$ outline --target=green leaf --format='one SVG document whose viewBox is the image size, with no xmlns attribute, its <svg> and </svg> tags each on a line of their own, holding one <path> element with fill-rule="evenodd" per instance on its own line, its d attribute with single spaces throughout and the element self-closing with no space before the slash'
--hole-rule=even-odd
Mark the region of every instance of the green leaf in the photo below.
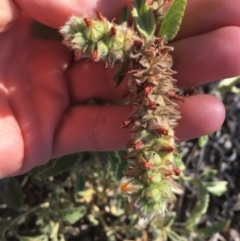
<svg viewBox="0 0 240 241">
<path fill-rule="evenodd" d="M 122 9 L 119 20 L 119 24 L 121 24 L 125 22 L 129 22 L 128 21 L 130 17 L 130 11 L 128 6 L 126 6 Z"/>
<path fill-rule="evenodd" d="M 208 135 L 205 135 L 198 138 L 198 145 L 200 148 L 204 147 L 207 143 L 209 139 Z"/>
<path fill-rule="evenodd" d="M 124 175 L 125 170 L 127 165 L 127 162 L 122 160 L 121 156 L 123 155 L 122 153 L 124 152 L 112 152 L 110 153 L 112 168 L 113 166 L 113 173 L 115 177 L 117 180 L 121 180 Z M 125 153 L 126 155 L 126 152 Z"/>
<path fill-rule="evenodd" d="M 174 222 L 174 221 L 176 217 L 176 212 L 172 212 L 170 213 L 166 216 L 164 218 L 163 223 L 163 227 L 169 227 L 170 228 Z"/>
<path fill-rule="evenodd" d="M 0 196 L 5 204 L 10 208 L 18 209 L 19 208 L 23 205 L 23 192 L 21 187 L 17 179 L 13 177 L 11 178 L 5 178 L 0 180 Z"/>
<path fill-rule="evenodd" d="M 213 178 L 215 175 L 216 177 L 217 171 L 216 169 L 211 169 L 211 170 L 203 172 L 200 176 L 200 179 L 203 181 L 209 180 Z"/>
<path fill-rule="evenodd" d="M 97 152 L 98 158 L 102 168 L 102 170 L 106 178 L 108 178 L 109 174 L 110 176 L 111 169 L 111 165 L 109 156 L 109 152 Z"/>
<path fill-rule="evenodd" d="M 34 237 L 21 236 L 17 235 L 17 236 L 19 240 L 20 241 L 47 241 L 49 240 L 47 235 L 42 235 Z"/>
<path fill-rule="evenodd" d="M 199 222 L 202 215 L 206 213 L 208 207 L 210 196 L 208 192 L 201 184 L 202 183 L 198 183 L 197 187 L 199 192 L 198 198 L 199 198 L 190 215 L 186 222 L 186 228 L 192 232 Z"/>
<path fill-rule="evenodd" d="M 103 170 L 104 174 L 106 177 L 107 179 L 110 174 L 112 174 L 117 180 L 121 180 L 122 176 L 123 177 L 125 169 L 127 165 L 127 162 L 122 161 L 121 157 L 120 156 L 122 152 L 98 152 L 98 154 L 99 160 Z"/>
<path fill-rule="evenodd" d="M 177 146 L 177 150 L 178 154 L 174 159 L 174 162 L 178 168 L 182 171 L 184 171 L 186 168 L 182 158 L 182 151 L 181 146 Z"/>
<path fill-rule="evenodd" d="M 147 5 L 145 0 L 134 0 L 133 3 L 133 7 L 132 14 L 138 30 L 140 34 L 144 36 L 146 39 L 150 39 L 153 35 L 155 30 L 155 20 L 154 15 L 150 9 Z"/>
<path fill-rule="evenodd" d="M 169 240 L 176 241 L 188 241 L 188 239 L 179 235 L 175 232 L 173 230 L 169 230 L 167 233 L 167 236 L 171 239 Z"/>
<path fill-rule="evenodd" d="M 85 186 L 85 181 L 83 175 L 79 174 L 77 174 L 77 178 L 76 183 L 75 190 L 77 193 L 84 190 Z"/>
<path fill-rule="evenodd" d="M 198 230 L 199 233 L 202 234 L 206 237 L 210 237 L 215 234 L 219 232 L 225 231 L 223 230 L 226 229 L 230 224 L 230 220 L 224 220 L 226 221 L 218 222 L 218 223 L 213 225 L 209 227 L 208 227 Z"/>
<path fill-rule="evenodd" d="M 236 85 L 240 83 L 240 77 L 238 76 L 236 77 L 224 79 L 218 84 L 217 89 L 219 91 L 223 93 L 227 91 L 230 92 L 236 93 L 239 94 L 240 92 L 239 88 L 236 87 Z"/>
<path fill-rule="evenodd" d="M 29 174 L 30 176 L 34 178 L 38 181 L 40 182 L 52 176 L 54 176 L 62 173 L 70 169 L 81 159 L 79 154 L 70 154 L 72 155 L 68 155 L 58 158 L 54 159 L 50 161 L 46 164 L 42 166 L 34 168 Z"/>
<path fill-rule="evenodd" d="M 207 182 L 203 183 L 203 185 L 207 191 L 214 195 L 219 196 L 220 196 L 226 192 L 228 183 L 227 181 L 215 181 L 213 182 Z"/>
<path fill-rule="evenodd" d="M 85 206 L 80 206 L 78 207 L 71 208 L 65 209 L 63 209 L 59 211 L 60 213 L 60 217 L 61 215 L 62 220 L 70 224 L 73 224 L 79 220 L 85 215 L 87 210 Z"/>
<path fill-rule="evenodd" d="M 35 21 L 34 20 L 32 24 L 31 35 L 35 38 L 36 38 L 44 40 L 53 40 L 58 41 L 62 39 L 62 37 L 58 31 L 59 30 L 50 27 L 39 22 Z"/>
<path fill-rule="evenodd" d="M 165 37 L 169 40 L 173 39 L 175 37 L 179 30 L 180 26 L 184 13 L 187 1 L 188 0 L 174 0 L 169 9 L 165 15 L 159 32 L 158 36 Z"/>
</svg>

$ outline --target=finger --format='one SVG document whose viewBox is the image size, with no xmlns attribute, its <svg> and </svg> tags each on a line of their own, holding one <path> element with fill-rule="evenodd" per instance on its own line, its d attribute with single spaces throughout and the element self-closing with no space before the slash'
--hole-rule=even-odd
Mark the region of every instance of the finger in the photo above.
<svg viewBox="0 0 240 241">
<path fill-rule="evenodd" d="M 68 1 L 64 0 L 58 1 L 40 0 L 42 1 L 36 0 L 16 0 L 17 4 L 31 17 L 45 24 L 55 28 L 58 28 L 64 24 L 70 16 L 74 15 L 79 16 L 95 16 L 97 10 L 102 12 L 106 16 L 110 18 L 108 19 L 112 19 L 117 16 L 118 16 L 119 12 L 123 7 L 131 2 L 131 0 L 90 0 L 92 1 L 86 0 L 81 0 L 83 1 L 75 0 Z"/>
<path fill-rule="evenodd" d="M 123 129 L 119 129 L 124 120 L 128 117 L 131 110 L 131 106 L 86 106 L 73 108 L 67 113 L 56 133 L 54 144 L 53 153 L 54 157 L 81 151 L 108 151 L 125 149 L 125 145 L 130 138 L 129 130 Z M 224 108 L 221 102 L 217 99 L 211 96 L 204 95 L 188 97 L 186 102 L 181 105 L 181 110 L 182 118 L 180 121 L 180 125 L 177 129 L 176 135 L 181 141 L 193 138 L 213 132 L 219 128 L 223 122 L 225 114 Z"/>
<path fill-rule="evenodd" d="M 178 74 L 174 76 L 178 81 L 178 85 L 180 88 L 198 86 L 213 81 L 240 75 L 240 50 L 239 46 L 240 38 L 240 27 L 226 27 L 201 35 L 177 41 L 172 44 L 174 46 L 173 57 L 174 64 L 173 69 L 177 71 Z M 123 92 L 127 85 L 127 79 L 117 88 L 113 80 L 115 70 L 111 69 L 105 70 L 102 63 L 93 63 L 90 61 L 78 61 L 68 71 L 67 75 L 69 80 L 68 82 L 70 87 L 72 99 L 74 103 L 78 103 L 86 101 L 92 98 L 97 98 L 108 101 L 116 101 L 122 99 Z"/>
<path fill-rule="evenodd" d="M 18 17 L 20 13 L 20 10 L 12 0 L 1 0 L 0 3 L 0 32 L 3 32 L 8 30 L 13 24 Z"/>
<path fill-rule="evenodd" d="M 208 33 L 178 41 L 173 44 L 175 49 L 173 52 L 174 64 L 173 68 L 179 73 L 176 75 L 181 87 L 190 87 L 204 84 L 213 81 L 236 76 L 240 74 L 240 50 L 239 46 L 240 36 L 240 27 L 227 27 L 218 29 Z"/>
<path fill-rule="evenodd" d="M 215 0 L 208 1 L 210 0 L 187 0 L 187 7 L 184 16 L 182 24 L 180 30 L 176 39 L 202 34 L 216 29 L 228 26 L 240 26 L 240 17 L 239 19 L 240 11 L 240 0 L 223 1 Z"/>
</svg>

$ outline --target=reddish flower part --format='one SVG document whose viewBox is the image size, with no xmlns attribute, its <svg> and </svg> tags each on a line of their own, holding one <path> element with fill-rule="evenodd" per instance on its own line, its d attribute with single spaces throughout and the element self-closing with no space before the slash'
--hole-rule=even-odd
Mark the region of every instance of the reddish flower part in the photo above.
<svg viewBox="0 0 240 241">
<path fill-rule="evenodd" d="M 150 94 L 152 90 L 154 85 L 150 83 L 148 83 L 144 88 L 144 95 L 147 96 Z"/>
<path fill-rule="evenodd" d="M 131 139 L 127 142 L 126 147 L 127 148 L 129 148 L 133 146 L 133 140 Z"/>
<path fill-rule="evenodd" d="M 144 146 L 144 143 L 141 141 L 137 141 L 134 145 L 134 150 L 138 150 Z"/>
<path fill-rule="evenodd" d="M 146 162 L 145 164 L 144 162 L 144 168 L 147 169 L 151 169 L 154 165 L 154 164 L 150 162 Z"/>
<path fill-rule="evenodd" d="M 94 61 L 98 61 L 98 53 L 97 49 L 94 49 L 92 56 L 92 60 Z"/>
<path fill-rule="evenodd" d="M 121 126 L 121 128 L 127 128 L 128 127 L 136 121 L 136 117 L 132 116 L 134 117 L 128 118 L 130 119 L 125 120 Z"/>
<path fill-rule="evenodd" d="M 143 44 L 143 42 L 139 40 L 135 40 L 134 42 L 134 46 L 139 50 L 142 48 Z"/>
<path fill-rule="evenodd" d="M 86 25 L 90 27 L 91 25 L 92 27 L 92 19 L 88 17 L 87 17 L 83 18 L 83 19 Z"/>
<path fill-rule="evenodd" d="M 123 91 L 122 98 L 128 97 L 126 96 L 130 95 L 131 92 L 127 89 L 126 89 Z"/>
<path fill-rule="evenodd" d="M 168 134 L 168 130 L 163 127 L 158 127 L 156 130 L 158 134 L 167 136 Z"/>
<path fill-rule="evenodd" d="M 170 145 L 165 145 L 158 148 L 159 152 L 160 151 L 173 152 L 174 150 L 174 148 Z"/>
<path fill-rule="evenodd" d="M 182 101 L 182 102 L 186 101 L 184 99 L 184 96 L 182 95 L 177 94 L 173 92 L 168 92 L 167 95 L 169 98 L 169 99 Z"/>
<path fill-rule="evenodd" d="M 110 30 L 110 32 L 111 36 L 115 36 L 117 32 L 117 31 L 116 27 L 112 26 Z"/>
<path fill-rule="evenodd" d="M 179 176 L 181 172 L 180 169 L 175 166 L 173 166 L 173 170 L 175 175 L 178 176 Z"/>
<path fill-rule="evenodd" d="M 104 18 L 101 12 L 97 10 L 97 16 L 100 21 L 104 21 Z"/>
<path fill-rule="evenodd" d="M 152 102 L 150 101 L 148 105 L 148 109 L 151 110 L 156 110 L 158 108 L 158 104 L 154 102 Z"/>
</svg>

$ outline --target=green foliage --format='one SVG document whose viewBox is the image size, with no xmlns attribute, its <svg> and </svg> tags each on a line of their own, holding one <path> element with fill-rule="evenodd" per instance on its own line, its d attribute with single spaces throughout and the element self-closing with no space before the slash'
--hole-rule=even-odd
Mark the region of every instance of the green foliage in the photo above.
<svg viewBox="0 0 240 241">
<path fill-rule="evenodd" d="M 87 211 L 86 206 L 79 206 L 81 207 L 68 208 L 60 210 L 60 214 L 62 221 L 72 224 L 73 224 L 82 218 L 83 218 Z"/>
<path fill-rule="evenodd" d="M 52 172 L 59 175 L 43 175 L 48 178 L 39 184 L 34 184 L 48 193 L 43 202 L 35 203 L 35 206 L 26 206 L 26 211 L 20 212 L 7 221 L 7 220 L 0 217 L 0 240 L 4 240 L 4 237 L 15 237 L 19 240 L 33 241 L 38 240 L 46 240 L 67 241 L 66 237 L 73 235 L 71 230 L 79 226 L 83 222 L 86 227 L 91 226 L 95 226 L 101 228 L 106 236 L 106 240 L 117 240 L 116 235 L 123 235 L 126 240 L 144 240 L 146 233 L 144 228 L 136 228 L 140 221 L 137 215 L 132 215 L 130 210 L 126 208 L 126 201 L 123 197 L 118 188 L 118 182 L 116 176 L 120 179 L 124 169 L 126 168 L 126 161 L 122 161 L 120 157 L 126 153 L 127 151 L 113 152 L 83 153 L 79 155 L 71 155 L 70 160 L 73 159 L 71 168 L 65 168 L 65 174 L 67 170 L 69 175 L 64 175 L 64 170 Z M 211 226 L 199 229 L 198 225 L 201 221 L 202 215 L 206 214 L 208 206 L 210 194 L 217 195 L 222 194 L 226 187 L 226 181 L 216 181 L 217 170 L 209 170 L 193 178 L 184 177 L 184 174 L 180 176 L 180 180 L 186 178 L 188 184 L 193 183 L 198 193 L 198 200 L 189 217 L 185 223 L 178 223 L 178 214 L 170 209 L 168 213 L 165 217 L 157 217 L 148 224 L 147 232 L 153 237 L 153 241 L 164 240 L 179 241 L 196 240 L 196 234 L 199 240 L 204 240 L 203 237 L 209 237 L 216 232 L 220 232 L 229 225 L 229 221 L 220 221 L 215 223 Z M 11 189 L 14 201 L 21 191 L 21 187 L 15 178 L 12 180 L 1 180 L 1 191 L 3 183 L 7 184 L 12 183 L 9 187 L 16 187 Z M 38 233 L 22 233 L 19 227 L 24 224 L 27 228 L 29 224 Z M 32 172 L 25 177 L 31 177 L 22 183 L 23 186 L 32 179 Z M 45 168 L 41 167 L 41 171 L 48 170 L 46 173 L 50 173 L 48 163 Z M 110 224 L 106 221 L 109 216 L 115 217 Z M 127 216 L 127 224 L 123 224 L 121 220 L 126 220 Z M 41 172 L 35 172 L 35 175 L 41 175 Z M 181 169 L 185 170 L 184 162 Z M 68 156 L 62 160 L 69 160 Z M 52 163 L 50 166 L 55 167 Z M 32 220 L 36 220 L 34 224 Z"/>
<path fill-rule="evenodd" d="M 33 179 L 34 178 L 38 183 L 40 183 L 44 182 L 47 178 L 60 174 L 70 169 L 79 162 L 81 161 L 81 156 L 78 154 L 73 154 L 69 155 L 54 159 L 50 161 L 45 165 L 38 167 L 35 168 L 29 173 Z"/>
<path fill-rule="evenodd" d="M 210 237 L 215 234 L 219 232 L 221 232 L 225 229 L 230 225 L 230 220 L 224 220 L 226 221 L 222 221 L 217 223 L 213 225 L 199 230 L 199 231 L 202 235 L 206 237 Z"/>
<path fill-rule="evenodd" d="M 17 236 L 19 240 L 20 241 L 47 241 L 49 240 L 47 235 L 41 235 L 33 237 L 29 237 L 21 236 L 17 235 Z"/>
<path fill-rule="evenodd" d="M 201 148 L 205 146 L 207 143 L 209 138 L 208 135 L 205 135 L 198 138 L 198 144 L 200 148 L 201 146 Z"/>
<path fill-rule="evenodd" d="M 216 89 L 216 91 L 218 91 L 222 93 L 225 92 L 230 92 L 234 93 L 239 94 L 240 92 L 239 88 L 236 87 L 236 85 L 240 83 L 240 77 L 238 76 L 236 77 L 224 79 L 219 83 Z"/>
<path fill-rule="evenodd" d="M 173 39 L 176 35 L 179 30 L 182 19 L 185 9 L 187 1 L 188 0 L 174 0 L 172 4 L 164 17 L 158 36 L 165 37 L 166 37 L 168 41 Z"/>
<path fill-rule="evenodd" d="M 168 234 L 168 238 L 169 236 L 170 240 L 175 241 L 188 241 L 188 239 L 184 237 L 181 236 L 172 230 L 169 230 Z"/>
<path fill-rule="evenodd" d="M 6 204 L 11 208 L 17 209 L 23 206 L 23 194 L 22 189 L 17 179 L 13 177 L 11 178 L 5 178 L 0 180 L 0 197 L 3 201 Z"/>
<path fill-rule="evenodd" d="M 127 152 L 125 151 L 121 151 L 123 152 L 99 152 L 97 153 L 98 157 L 98 161 L 99 160 L 103 171 L 107 179 L 111 173 L 112 174 L 113 174 L 117 181 L 118 180 L 122 180 L 120 179 L 124 176 L 124 172 L 126 168 L 127 162 L 123 162 L 120 156 Z"/>
<path fill-rule="evenodd" d="M 152 37 L 155 30 L 155 19 L 153 14 L 151 10 L 146 3 L 146 1 L 144 0 L 134 0 L 133 3 L 133 7 L 132 14 L 138 30 L 141 35 L 148 40 L 149 39 Z"/>
<path fill-rule="evenodd" d="M 128 6 L 127 6 L 123 8 L 120 15 L 119 22 L 120 24 L 125 22 L 129 22 L 128 21 L 130 17 L 130 11 Z"/>
<path fill-rule="evenodd" d="M 220 196 L 226 192 L 227 188 L 227 183 L 228 185 L 227 181 L 215 181 L 213 182 L 207 182 L 203 183 L 203 185 L 207 191 L 214 195 L 219 196 Z"/>
<path fill-rule="evenodd" d="M 198 198 L 199 198 L 195 206 L 192 211 L 190 216 L 186 222 L 186 228 L 191 231 L 192 230 L 197 226 L 202 215 L 206 213 L 208 207 L 209 201 L 210 196 L 208 192 L 202 185 L 200 182 L 197 182 L 196 184 L 198 192 L 199 192 Z"/>
</svg>

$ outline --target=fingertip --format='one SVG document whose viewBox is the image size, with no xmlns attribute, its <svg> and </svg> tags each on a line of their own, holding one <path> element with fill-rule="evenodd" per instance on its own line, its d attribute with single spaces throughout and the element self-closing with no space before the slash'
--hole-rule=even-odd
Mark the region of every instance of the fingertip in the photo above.
<svg viewBox="0 0 240 241">
<path fill-rule="evenodd" d="M 8 30 L 14 23 L 19 16 L 20 14 L 20 10 L 16 4 L 11 0 L 1 0 L 0 3 L 0 32 L 4 32 Z"/>
<path fill-rule="evenodd" d="M 192 139 L 201 136 L 213 133 L 220 128 L 224 121 L 225 117 L 225 108 L 222 102 L 213 96 L 207 95 L 198 95 L 192 96 L 187 98 L 185 103 L 181 104 L 181 114 L 182 118 L 179 122 L 179 126 L 176 129 L 176 135 L 180 141 L 184 141 Z"/>
</svg>

